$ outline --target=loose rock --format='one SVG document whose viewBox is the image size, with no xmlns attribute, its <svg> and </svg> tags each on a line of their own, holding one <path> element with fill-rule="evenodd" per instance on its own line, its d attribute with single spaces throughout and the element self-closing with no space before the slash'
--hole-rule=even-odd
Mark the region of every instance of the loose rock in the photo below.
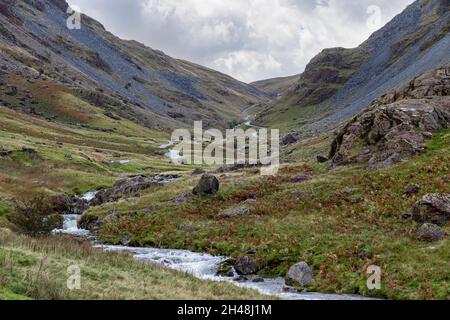
<svg viewBox="0 0 450 320">
<path fill-rule="evenodd" d="M 409 213 L 413 220 L 420 223 L 432 223 L 441 226 L 447 224 L 450 219 L 450 194 L 427 194 L 413 207 Z"/>
<path fill-rule="evenodd" d="M 213 175 L 205 174 L 205 176 L 204 174 L 195 188 L 194 187 L 193 194 L 196 195 L 204 196 L 211 195 L 215 195 L 219 190 L 219 183 L 218 179 L 214 176 Z"/>
<path fill-rule="evenodd" d="M 428 242 L 435 242 L 444 239 L 445 235 L 444 231 L 438 226 L 434 224 L 426 223 L 421 226 L 418 233 L 418 239 L 419 241 Z"/>
<path fill-rule="evenodd" d="M 307 287 L 314 283 L 314 279 L 313 274 L 310 268 L 306 262 L 300 262 L 300 263 L 293 265 L 289 270 L 286 276 L 285 281 L 288 286 L 294 286 Z"/>
</svg>

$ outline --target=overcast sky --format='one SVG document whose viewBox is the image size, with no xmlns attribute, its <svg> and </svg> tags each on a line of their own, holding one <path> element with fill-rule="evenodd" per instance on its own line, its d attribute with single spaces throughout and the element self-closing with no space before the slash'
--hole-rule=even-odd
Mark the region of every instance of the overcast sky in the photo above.
<svg viewBox="0 0 450 320">
<path fill-rule="evenodd" d="M 410 4 L 414 0 L 68 0 L 70 4 L 79 8 L 84 13 L 100 21 L 108 30 L 124 39 L 138 40 L 153 48 L 161 50 L 169 55 L 201 64 L 223 72 L 245 82 L 300 73 L 311 58 L 325 48 L 340 46 L 345 47 L 355 47 L 368 38 L 370 34 L 381 27 Z"/>
</svg>

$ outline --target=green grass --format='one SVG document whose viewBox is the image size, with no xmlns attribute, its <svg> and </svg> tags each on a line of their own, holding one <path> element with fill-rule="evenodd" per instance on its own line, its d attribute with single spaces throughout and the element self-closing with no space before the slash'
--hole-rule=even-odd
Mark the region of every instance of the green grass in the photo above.
<svg viewBox="0 0 450 320">
<path fill-rule="evenodd" d="M 92 299 L 119 300 L 184 299 L 265 299 L 269 298 L 253 291 L 239 288 L 227 283 L 218 283 L 199 280 L 189 275 L 173 271 L 154 265 L 148 265 L 137 262 L 129 255 L 112 253 L 105 253 L 91 247 L 89 243 L 82 243 L 69 239 L 52 237 L 39 239 L 33 239 L 17 236 L 3 229 L 0 233 L 0 299 L 13 300 L 58 300 L 75 299 L 88 300 Z M 81 290 L 67 290 L 68 273 L 67 268 L 74 265 L 79 266 L 81 273 Z"/>
<path fill-rule="evenodd" d="M 228 179 L 221 179 L 221 190 L 216 196 L 209 198 L 196 197 L 184 204 L 173 203 L 173 198 L 182 192 L 190 191 L 198 178 L 187 178 L 164 188 L 146 193 L 139 198 L 91 209 L 87 214 L 105 216 L 114 209 L 119 215 L 119 219 L 103 226 L 100 235 L 103 241 L 116 243 L 126 235 L 130 236 L 134 245 L 189 249 L 195 251 L 237 257 L 246 253 L 249 248 L 258 248 L 256 257 L 261 267 L 261 274 L 284 275 L 292 264 L 304 259 L 312 266 L 316 277 L 316 283 L 312 290 L 327 292 L 347 293 L 394 299 L 449 299 L 449 276 L 450 246 L 447 240 L 434 244 L 435 250 L 422 250 L 429 245 L 415 241 L 419 224 L 400 218 L 401 214 L 411 208 L 424 194 L 449 192 L 449 183 L 443 179 L 450 173 L 450 132 L 448 130 L 436 135 L 428 145 L 428 153 L 385 170 L 369 172 L 362 166 L 342 168 L 328 173 L 323 165 L 292 164 L 284 166 L 278 176 L 267 178 L 256 176 L 250 171 L 227 175 Z M 218 218 L 219 212 L 249 198 L 254 198 L 258 201 L 256 211 L 253 216 L 226 220 Z M 383 271 L 382 290 L 369 291 L 366 286 L 366 268 L 370 265 L 379 265 Z M 420 194 L 409 197 L 403 195 L 403 190 L 412 183 L 421 186 Z M 300 184 L 290 183 L 291 177 L 299 174 L 313 175 L 313 180 Z M 304 193 L 301 199 L 294 195 L 299 192 Z"/>
</svg>

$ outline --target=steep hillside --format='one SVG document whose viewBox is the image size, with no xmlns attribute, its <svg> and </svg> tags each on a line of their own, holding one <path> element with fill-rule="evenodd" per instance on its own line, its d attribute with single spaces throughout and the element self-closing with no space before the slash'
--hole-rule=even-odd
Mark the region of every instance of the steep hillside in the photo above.
<svg viewBox="0 0 450 320">
<path fill-rule="evenodd" d="M 251 85 L 268 94 L 272 97 L 277 98 L 275 97 L 280 97 L 285 94 L 297 84 L 299 80 L 300 75 L 294 75 L 294 76 L 275 78 L 258 81 L 251 83 Z"/>
<path fill-rule="evenodd" d="M 174 59 L 161 52 L 147 47 L 137 42 L 121 40 L 105 30 L 101 24 L 85 15 L 82 16 L 81 29 L 70 30 L 67 26 L 67 3 L 63 0 L 3 0 L 0 9 L 0 47 L 1 79 L 3 84 L 17 87 L 19 92 L 0 91 L 0 99 L 5 101 L 5 96 L 25 96 L 20 102 L 6 101 L 9 107 L 47 116 L 59 118 L 61 111 L 54 105 L 61 105 L 61 95 L 77 99 L 102 108 L 112 117 L 125 118 L 152 128 L 165 129 L 182 126 L 201 119 L 211 126 L 227 127 L 229 121 L 239 119 L 241 110 L 264 99 L 266 95 L 255 88 L 215 71 L 184 61 Z M 45 81 L 52 91 L 42 90 L 47 101 L 43 102 L 30 87 L 23 91 L 23 87 L 17 85 L 23 80 L 35 84 Z"/>
<path fill-rule="evenodd" d="M 418 0 L 371 37 L 356 49 L 345 49 L 339 48 L 325 50 L 312 60 L 301 77 L 296 90 L 290 93 L 261 115 L 259 121 L 268 125 L 281 127 L 284 131 L 295 130 L 307 134 L 322 131 L 354 115 L 370 104 L 370 102 L 402 83 L 422 73 L 433 69 L 449 61 L 450 43 L 450 17 L 449 2 L 445 0 Z"/>
</svg>

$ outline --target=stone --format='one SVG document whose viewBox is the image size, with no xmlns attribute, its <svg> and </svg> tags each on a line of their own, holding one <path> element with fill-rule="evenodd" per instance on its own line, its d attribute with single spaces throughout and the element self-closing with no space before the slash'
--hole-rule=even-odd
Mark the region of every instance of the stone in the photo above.
<svg viewBox="0 0 450 320">
<path fill-rule="evenodd" d="M 219 183 L 218 179 L 214 176 L 209 174 L 204 174 L 197 185 L 193 190 L 193 194 L 196 195 L 204 196 L 211 195 L 215 195 L 219 190 Z"/>
<path fill-rule="evenodd" d="M 251 215 L 255 210 L 256 202 L 257 201 L 253 199 L 249 199 L 237 205 L 227 209 L 221 212 L 218 216 L 220 218 L 233 218 L 246 216 Z"/>
<path fill-rule="evenodd" d="M 243 256 L 238 259 L 234 267 L 236 271 L 239 275 L 245 275 L 243 276 L 255 274 L 258 270 L 257 264 L 253 258 L 249 256 Z"/>
<path fill-rule="evenodd" d="M 418 194 L 421 190 L 421 188 L 419 186 L 415 185 L 411 185 L 407 187 L 403 192 L 404 194 L 409 196 L 411 195 Z"/>
<path fill-rule="evenodd" d="M 192 175 L 199 175 L 207 173 L 204 171 L 206 170 L 204 170 L 200 168 L 196 168 L 192 171 Z"/>
<path fill-rule="evenodd" d="M 300 200 L 306 197 L 307 195 L 307 193 L 303 191 L 296 191 L 298 192 L 294 192 L 293 191 L 292 196 L 295 198 L 299 200 Z"/>
<path fill-rule="evenodd" d="M 178 205 L 187 203 L 188 201 L 192 199 L 193 196 L 192 193 L 188 192 L 183 192 L 175 197 L 172 201 L 173 201 L 173 203 Z"/>
<path fill-rule="evenodd" d="M 286 146 L 287 145 L 293 144 L 299 141 L 298 137 L 294 133 L 290 133 L 285 136 L 284 136 L 282 140 L 282 144 Z"/>
<path fill-rule="evenodd" d="M 418 240 L 424 242 L 434 242 L 439 241 L 444 239 L 445 235 L 444 231 L 438 226 L 434 224 L 426 223 L 420 227 L 418 234 Z"/>
<path fill-rule="evenodd" d="M 314 283 L 314 277 L 310 267 L 306 262 L 301 262 L 292 266 L 289 270 L 285 278 L 286 284 L 289 286 L 298 286 L 304 288 L 309 286 Z"/>
<path fill-rule="evenodd" d="M 419 201 L 415 205 L 411 210 L 409 214 L 414 221 L 421 223 L 432 223 L 441 226 L 446 225 L 450 219 L 450 194 L 427 194 Z"/>
<path fill-rule="evenodd" d="M 310 176 L 302 175 L 296 175 L 298 176 L 294 176 L 289 180 L 293 183 L 302 183 L 308 181 L 312 179 Z"/>
<path fill-rule="evenodd" d="M 222 277 L 234 277 L 234 269 L 233 267 L 236 261 L 233 259 L 228 259 L 220 264 L 217 272 L 216 275 Z"/>
<path fill-rule="evenodd" d="M 6 89 L 5 93 L 6 95 L 13 96 L 17 95 L 18 91 L 17 87 L 15 86 L 7 86 Z"/>
</svg>

